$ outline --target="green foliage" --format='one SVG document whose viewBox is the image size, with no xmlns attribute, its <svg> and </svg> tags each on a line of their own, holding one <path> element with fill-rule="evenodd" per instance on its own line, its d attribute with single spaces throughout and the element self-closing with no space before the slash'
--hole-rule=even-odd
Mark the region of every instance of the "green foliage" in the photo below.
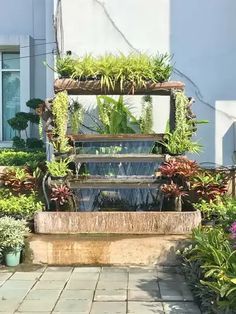
<svg viewBox="0 0 236 314">
<path fill-rule="evenodd" d="M 198 153 L 201 151 L 202 146 L 195 142 L 193 142 L 185 135 L 181 132 L 179 133 L 176 131 L 172 132 L 174 133 L 169 133 L 165 134 L 165 142 L 162 142 L 162 144 L 166 149 L 169 154 L 174 155 L 181 155 L 185 153 L 185 152 Z"/>
<path fill-rule="evenodd" d="M 32 99 L 31 99 L 26 102 L 26 106 L 30 108 L 35 110 L 41 106 L 43 103 L 44 105 L 44 101 L 40 99 L 36 98 Z"/>
<path fill-rule="evenodd" d="M 107 54 L 97 57 L 89 55 L 75 59 L 67 56 L 64 58 L 58 58 L 56 66 L 56 70 L 61 77 L 70 77 L 81 80 L 101 79 L 101 86 L 108 90 L 113 90 L 117 84 L 121 90 L 122 91 L 126 83 L 131 83 L 133 88 L 146 86 L 146 81 L 159 82 L 167 81 L 172 73 L 172 67 L 170 64 L 170 57 L 166 54 L 162 55 L 150 56 L 144 53 L 131 53 L 126 56 L 121 53 L 119 55 Z"/>
<path fill-rule="evenodd" d="M 19 132 L 25 130 L 28 126 L 28 118 L 26 114 L 27 113 L 21 112 L 17 112 L 19 113 L 16 113 L 15 117 L 12 118 L 8 120 L 9 125 L 13 128 L 12 129 L 19 131 Z"/>
<path fill-rule="evenodd" d="M 141 133 L 145 134 L 149 134 L 153 133 L 153 129 L 152 131 L 153 125 L 153 112 L 152 97 L 148 95 L 144 96 L 143 97 L 142 110 L 140 120 L 140 127 Z"/>
<path fill-rule="evenodd" d="M 30 138 L 26 139 L 26 147 L 30 149 L 39 149 L 39 150 L 43 148 L 44 144 L 43 141 L 36 138 Z"/>
<path fill-rule="evenodd" d="M 197 209 L 201 211 L 203 219 L 206 220 L 210 220 L 214 219 L 216 222 L 225 217 L 227 213 L 228 210 L 225 203 L 220 199 L 222 198 L 217 198 L 215 201 L 209 202 L 203 199 L 198 202 L 200 203 L 197 203 L 193 204 L 195 209 Z"/>
<path fill-rule="evenodd" d="M 22 220 L 15 220 L 14 218 L 8 217 L 4 217 L 0 218 L 0 246 L 3 251 L 10 251 L 18 248 L 22 248 L 24 244 L 24 239 L 26 235 L 31 231 L 29 229 L 26 225 L 26 221 Z"/>
<path fill-rule="evenodd" d="M 25 140 L 21 138 L 18 136 L 14 136 L 12 139 L 13 143 L 12 146 L 16 149 L 21 150 L 25 149 L 26 144 Z"/>
<path fill-rule="evenodd" d="M 171 59 L 171 57 L 167 54 L 160 55 L 162 54 L 155 56 L 152 61 L 153 71 L 155 79 L 158 82 L 163 82 L 167 80 L 168 80 L 172 73 L 173 68 L 170 63 Z"/>
<path fill-rule="evenodd" d="M 71 160 L 69 159 L 63 159 L 65 160 L 60 159 L 59 161 L 54 160 L 49 162 L 48 161 L 46 162 L 48 170 L 51 176 L 56 177 L 63 177 L 67 176 L 70 171 L 68 168 L 68 166 Z"/>
<path fill-rule="evenodd" d="M 54 140 L 54 147 L 57 151 L 61 153 L 66 152 L 69 150 L 68 145 L 68 141 L 66 137 L 67 126 L 68 114 L 68 109 L 69 101 L 68 96 L 66 91 L 65 91 L 58 93 L 53 100 L 52 105 L 52 112 L 54 119 L 54 121 L 55 125 L 53 130 Z"/>
<path fill-rule="evenodd" d="M 208 228 L 202 229 L 198 228 L 193 233 L 193 243 L 191 247 L 183 252 L 184 265 L 188 268 L 192 268 L 192 271 L 198 272 L 199 275 L 196 279 L 195 286 L 192 286 L 196 295 L 206 304 L 206 296 L 211 297 L 208 301 L 208 306 L 212 308 L 212 305 L 215 309 L 220 309 L 218 313 L 234 313 L 236 306 L 236 252 L 233 248 L 226 234 L 222 228 L 213 228 L 215 229 Z M 207 309 L 210 311 L 205 313 L 212 313 L 210 308 Z M 197 264 L 197 268 L 193 269 Z"/>
<path fill-rule="evenodd" d="M 59 73 L 61 77 L 71 77 L 73 75 L 75 64 L 75 60 L 68 56 L 67 56 L 63 58 L 57 58 L 56 65 L 57 72 Z"/>
<path fill-rule="evenodd" d="M 124 103 L 123 96 L 119 96 L 118 100 L 108 96 L 97 96 L 97 102 L 99 118 L 102 124 L 102 129 L 98 130 L 100 133 L 107 134 L 115 134 L 132 133 L 136 133 L 135 127 L 137 129 L 139 128 L 139 124 L 135 117 L 132 114 L 128 108 Z"/>
<path fill-rule="evenodd" d="M 201 145 L 196 142 L 192 142 L 191 140 L 193 133 L 193 125 L 192 120 L 187 119 L 188 111 L 188 107 L 189 101 L 187 97 L 185 96 L 183 92 L 176 92 L 176 102 L 175 125 L 175 129 L 171 134 L 170 132 L 165 135 L 165 142 L 161 143 L 167 148 L 168 153 L 176 155 L 186 153 L 184 152 L 199 153 L 201 150 Z"/>
<path fill-rule="evenodd" d="M 17 149 L 23 149 L 26 147 L 31 148 L 35 148 L 30 145 L 30 141 L 28 146 L 28 142 L 25 142 L 25 140 L 21 138 L 21 131 L 25 131 L 26 136 L 27 138 L 27 134 L 26 130 L 29 124 L 29 122 L 35 124 L 39 124 L 40 122 L 40 118 L 37 114 L 30 112 L 17 112 L 14 117 L 8 120 L 8 124 L 10 125 L 12 129 L 18 131 L 18 136 L 16 136 L 12 139 L 13 141 L 13 147 Z M 30 99 L 26 104 L 27 106 L 36 110 L 43 102 L 42 100 L 38 99 Z M 36 148 L 42 148 L 42 145 L 39 145 L 39 142 Z"/>
<path fill-rule="evenodd" d="M 16 196 L 11 194 L 11 193 L 4 190 L 2 190 L 0 196 L 0 216 L 10 216 L 18 218 L 31 219 L 33 218 L 34 213 L 38 212 L 36 211 L 41 211 L 43 207 L 43 204 L 38 200 L 38 196 L 34 193 L 32 193 L 28 195 L 20 194 Z"/>
<path fill-rule="evenodd" d="M 84 115 L 84 111 L 81 104 L 75 101 L 74 101 L 70 111 L 71 111 L 70 118 L 72 134 L 78 134 L 80 128 L 83 121 Z"/>
<path fill-rule="evenodd" d="M 34 162 L 38 163 L 44 161 L 46 158 L 45 152 L 39 151 L 25 152 L 27 151 L 15 151 L 10 149 L 8 150 L 4 149 L 6 150 L 0 150 L 0 165 L 3 166 L 20 166 Z"/>
</svg>

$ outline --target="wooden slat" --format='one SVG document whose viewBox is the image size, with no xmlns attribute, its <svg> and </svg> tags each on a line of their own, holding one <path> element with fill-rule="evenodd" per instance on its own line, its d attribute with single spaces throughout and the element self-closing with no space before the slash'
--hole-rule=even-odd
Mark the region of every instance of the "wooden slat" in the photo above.
<svg viewBox="0 0 236 314">
<path fill-rule="evenodd" d="M 171 90 L 184 90 L 185 85 L 181 82 L 177 81 L 171 81 L 160 83 L 154 83 L 147 81 L 146 86 L 133 90 L 132 85 L 128 83 L 124 88 L 122 92 L 119 87 L 120 86 L 116 86 L 114 90 L 107 90 L 101 87 L 101 81 L 98 80 L 94 81 L 79 81 L 68 78 L 64 78 L 60 79 L 56 79 L 54 83 L 54 89 L 55 93 L 65 90 L 71 95 L 99 95 L 103 94 L 112 95 L 133 95 L 131 94 L 138 95 L 150 94 L 155 95 L 170 95 Z"/>
<path fill-rule="evenodd" d="M 77 135 L 68 134 L 67 136 L 71 139 L 75 141 L 82 142 L 104 141 L 146 141 L 144 142 L 149 141 L 154 142 L 163 140 L 164 134 L 114 134 L 116 135 L 110 134 L 75 134 Z"/>
<path fill-rule="evenodd" d="M 76 162 L 84 163 L 85 162 L 136 162 L 155 162 L 159 160 L 161 161 L 165 161 L 167 157 L 165 156 L 167 155 L 149 154 L 112 154 L 114 155 L 102 154 L 97 155 L 91 154 L 80 154 L 76 155 L 72 155 L 71 158 Z"/>
</svg>

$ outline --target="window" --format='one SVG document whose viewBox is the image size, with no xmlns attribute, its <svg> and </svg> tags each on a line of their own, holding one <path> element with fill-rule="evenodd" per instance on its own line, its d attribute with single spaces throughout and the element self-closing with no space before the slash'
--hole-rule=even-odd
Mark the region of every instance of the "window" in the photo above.
<svg viewBox="0 0 236 314">
<path fill-rule="evenodd" d="M 6 121 L 15 116 L 15 113 L 20 111 L 20 56 L 19 52 L 0 52 L 0 120 L 1 118 L 0 124 L 2 127 L 0 131 L 0 141 L 9 141 L 15 136 L 15 132 Z"/>
</svg>

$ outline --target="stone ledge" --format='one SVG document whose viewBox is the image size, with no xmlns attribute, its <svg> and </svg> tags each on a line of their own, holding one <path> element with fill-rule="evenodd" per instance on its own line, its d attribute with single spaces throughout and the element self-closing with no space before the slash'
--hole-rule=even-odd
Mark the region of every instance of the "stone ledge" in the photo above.
<svg viewBox="0 0 236 314">
<path fill-rule="evenodd" d="M 114 265 L 126 266 L 135 265 L 133 266 L 142 265 L 148 266 L 159 265 L 173 266 L 179 264 L 176 251 L 186 246 L 190 240 L 187 235 L 120 235 L 102 234 L 84 235 L 80 234 L 72 235 L 37 235 L 33 234 L 28 239 L 29 243 L 27 256 L 33 257 L 29 261 L 36 264 L 61 265 L 87 265 L 92 266 L 105 265 L 109 266 Z"/>
<path fill-rule="evenodd" d="M 189 234 L 192 230 L 194 228 L 200 225 L 201 221 L 201 215 L 199 211 L 193 211 L 191 212 L 44 212 L 36 213 L 34 220 L 35 226 L 35 232 L 41 234 L 65 234 L 88 233 L 140 234 Z"/>
</svg>

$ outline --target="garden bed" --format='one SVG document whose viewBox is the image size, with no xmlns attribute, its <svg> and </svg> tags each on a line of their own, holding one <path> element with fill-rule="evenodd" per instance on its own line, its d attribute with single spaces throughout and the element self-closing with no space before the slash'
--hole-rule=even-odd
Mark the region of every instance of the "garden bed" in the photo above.
<svg viewBox="0 0 236 314">
<path fill-rule="evenodd" d="M 85 212 L 40 212 L 35 215 L 35 232 L 41 234 L 62 234 L 85 233 L 115 233 L 120 234 L 124 233 L 135 234 L 186 234 L 190 233 L 192 229 L 198 227 L 201 223 L 201 215 L 199 211 L 193 211 L 191 212 Z"/>
</svg>

